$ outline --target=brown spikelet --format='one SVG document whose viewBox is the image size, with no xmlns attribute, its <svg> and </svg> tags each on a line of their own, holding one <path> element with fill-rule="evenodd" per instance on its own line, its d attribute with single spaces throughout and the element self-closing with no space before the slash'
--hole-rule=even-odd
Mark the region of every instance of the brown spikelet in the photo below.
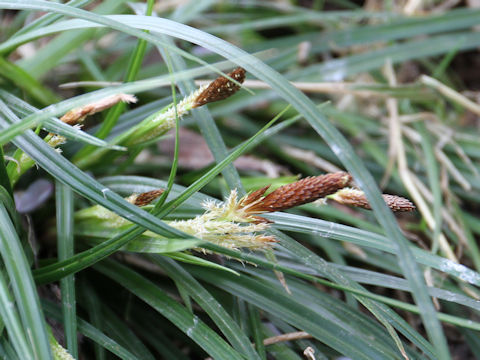
<svg viewBox="0 0 480 360">
<path fill-rule="evenodd" d="M 143 206 L 147 205 L 161 195 L 164 191 L 163 189 L 158 189 L 154 190 L 142 193 L 137 196 L 134 202 L 134 205 L 139 206 Z"/>
<path fill-rule="evenodd" d="M 234 83 L 225 77 L 221 76 L 209 84 L 207 88 L 200 93 L 197 97 L 193 106 L 194 108 L 202 106 L 209 103 L 214 102 L 228 98 L 240 89 L 240 86 Z M 229 77 L 235 80 L 239 83 L 243 83 L 245 76 L 245 71 L 242 67 L 238 67 L 228 74 Z"/>
<path fill-rule="evenodd" d="M 74 125 L 84 120 L 86 116 L 91 115 L 104 110 L 111 107 L 116 104 L 120 102 L 131 103 L 135 103 L 137 100 L 135 96 L 127 94 L 122 93 L 107 97 L 86 105 L 82 107 L 73 109 L 69 111 L 64 115 L 60 119 L 61 121 L 70 125 Z"/>
<path fill-rule="evenodd" d="M 329 197 L 333 200 L 342 204 L 350 205 L 367 209 L 372 209 L 363 191 L 356 189 L 343 189 Z M 383 194 L 382 196 L 385 202 L 390 209 L 395 212 L 405 212 L 412 211 L 416 208 L 409 200 L 399 196 L 393 195 Z"/>
<path fill-rule="evenodd" d="M 248 209 L 249 213 L 264 212 L 269 212 L 280 211 L 314 201 L 336 192 L 349 184 L 352 179 L 348 173 L 344 172 L 339 172 L 318 176 L 308 177 L 293 183 L 280 187 L 262 199 Z"/>
</svg>

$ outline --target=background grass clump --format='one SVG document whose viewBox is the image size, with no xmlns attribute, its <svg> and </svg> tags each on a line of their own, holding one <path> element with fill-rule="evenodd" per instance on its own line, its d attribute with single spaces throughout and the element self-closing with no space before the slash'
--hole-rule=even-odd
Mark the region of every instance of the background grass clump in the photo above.
<svg viewBox="0 0 480 360">
<path fill-rule="evenodd" d="M 90 1 L 0 0 L 0 142 L 3 159 L 0 170 L 0 357 L 10 359 L 341 359 L 477 359 L 480 353 L 480 253 L 477 242 L 480 235 L 480 95 L 479 46 L 480 9 L 476 1 L 239 1 Z M 205 232 L 213 218 L 201 206 L 225 199 L 235 188 L 239 197 L 272 183 L 272 190 L 303 177 L 347 171 L 366 196 L 372 211 L 328 202 L 265 215 L 271 222 L 213 231 L 227 242 L 212 242 Z M 198 87 L 240 66 L 247 71 L 243 88 L 227 99 L 197 108 L 192 103 Z M 393 216 L 380 193 L 403 196 L 415 203 L 417 211 Z M 251 232 L 260 231 L 268 247 L 228 243 Z M 138 205 L 129 196 L 159 189 L 156 200 Z M 81 126 L 64 121 L 73 111 L 80 111 Z M 227 222 L 233 218 L 223 216 L 213 220 Z M 153 127 L 153 120 L 169 127 Z"/>
</svg>

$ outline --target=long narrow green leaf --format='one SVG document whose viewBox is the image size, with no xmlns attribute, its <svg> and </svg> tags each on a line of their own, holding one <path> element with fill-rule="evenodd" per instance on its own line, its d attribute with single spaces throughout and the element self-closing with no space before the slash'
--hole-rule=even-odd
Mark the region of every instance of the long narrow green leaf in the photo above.
<svg viewBox="0 0 480 360">
<path fill-rule="evenodd" d="M 275 221 L 275 227 L 280 230 L 302 232 L 338 240 L 346 241 L 363 246 L 375 248 L 391 253 L 395 254 L 396 250 L 391 240 L 387 237 L 367 231 L 339 224 L 318 219 L 313 219 L 292 214 L 279 214 L 265 215 L 270 219 Z M 420 263 L 437 269 L 441 271 L 457 277 L 462 280 L 475 285 L 480 286 L 480 274 L 463 265 L 452 262 L 442 257 L 436 256 L 424 250 L 412 246 L 411 249 L 413 258 Z"/>
<path fill-rule="evenodd" d="M 385 331 L 383 326 L 373 321 L 370 317 L 358 312 L 333 296 L 330 295 L 307 283 L 289 277 L 285 280 L 293 294 L 302 294 L 302 296 L 295 296 L 296 301 L 309 307 L 314 311 L 321 312 L 326 309 L 334 315 L 359 331 L 363 331 L 373 337 L 380 343 L 385 344 L 395 351 L 396 345 Z M 255 271 L 250 267 L 243 268 L 243 271 L 248 273 L 254 278 L 263 280 L 270 286 L 280 291 L 282 290 L 281 285 L 272 272 L 263 270 Z M 238 271 L 242 271 L 236 264 L 232 264 Z M 420 354 L 410 354 L 415 358 Z"/>
<path fill-rule="evenodd" d="M 295 76 L 299 79 L 321 79 L 324 81 L 343 79 L 352 75 L 377 69 L 382 67 L 389 58 L 393 64 L 395 64 L 414 59 L 418 59 L 430 56 L 434 56 L 449 52 L 453 47 L 458 51 L 471 49 L 479 46 L 480 40 L 477 33 L 473 32 L 463 32 L 456 34 L 441 35 L 421 40 L 416 40 L 398 44 L 394 44 L 378 50 L 372 51 L 362 54 L 356 54 L 340 59 L 331 60 L 321 64 L 311 66 L 307 69 L 295 72 Z"/>
<path fill-rule="evenodd" d="M 57 230 L 58 256 L 58 260 L 61 261 L 72 257 L 74 254 L 73 198 L 73 193 L 71 189 L 58 181 L 56 184 L 56 208 Z M 67 348 L 69 352 L 74 358 L 78 357 L 77 329 L 76 314 L 76 303 L 75 280 L 74 275 L 69 275 L 60 280 L 60 284 L 62 303 L 63 322 Z"/>
<path fill-rule="evenodd" d="M 33 350 L 34 359 L 43 360 L 52 359 L 46 326 L 42 311 L 39 305 L 39 301 L 32 275 L 19 239 L 7 212 L 3 204 L 0 204 L 0 252 L 11 282 L 17 305 L 21 316 L 24 329 L 27 334 L 30 345 Z"/>
<path fill-rule="evenodd" d="M 238 351 L 249 359 L 261 359 L 254 350 L 247 336 L 243 333 L 241 328 L 236 324 L 230 316 L 218 302 L 187 272 L 173 261 L 167 258 L 158 255 L 150 257 L 153 261 L 164 269 L 172 279 L 181 284 L 188 293 L 209 315 L 232 345 Z"/>
<path fill-rule="evenodd" d="M 294 326 L 307 332 L 319 340 L 327 344 L 341 353 L 354 359 L 401 359 L 400 353 L 395 354 L 394 350 L 386 348 L 382 344 L 370 340 L 368 334 L 363 333 L 350 324 L 325 309 L 317 309 L 313 310 L 295 300 L 295 296 L 290 296 L 283 290 L 275 289 L 245 276 L 237 277 L 220 275 L 204 269 L 195 269 L 194 275 L 199 278 L 252 303 L 266 311 L 287 321 Z"/>
<path fill-rule="evenodd" d="M 211 356 L 216 359 L 233 359 L 242 360 L 243 358 L 237 351 L 232 348 L 219 336 L 202 321 L 196 316 L 191 313 L 185 308 L 173 300 L 154 284 L 137 273 L 124 266 L 109 261 L 108 264 L 100 263 L 94 267 L 103 274 L 109 277 L 143 300 L 168 319 L 207 352 Z"/>
<path fill-rule="evenodd" d="M 337 48 L 365 44 L 381 42 L 385 42 L 407 38 L 414 37 L 420 33 L 426 36 L 431 34 L 442 33 L 469 28 L 478 22 L 478 18 L 480 11 L 473 9 L 459 8 L 440 14 L 427 14 L 423 16 L 399 18 L 399 13 L 391 14 L 395 19 L 382 24 L 375 24 L 361 27 L 357 25 L 349 26 L 344 29 L 329 31 L 325 31 L 319 35 L 318 32 L 298 35 L 273 41 L 264 45 L 277 47 L 275 43 L 282 46 L 282 41 L 287 45 L 292 39 L 297 43 L 310 40 L 312 43 L 312 51 L 315 53 L 320 53 L 332 47 L 332 43 Z M 236 28 L 241 28 L 247 25 L 254 26 L 257 24 L 253 21 L 243 24 L 229 24 L 216 26 L 216 30 L 227 32 Z M 333 12 L 330 11 L 321 13 L 315 16 L 329 16 Z M 259 26 L 265 25 L 269 25 L 268 19 L 262 19 L 262 25 L 259 20 Z M 366 16 L 379 15 L 379 13 L 365 12 Z M 313 17 L 316 15 L 310 14 L 304 14 L 307 16 Z M 204 30 L 211 33 L 211 27 Z M 284 19 L 290 21 L 289 16 L 285 16 Z"/>
<path fill-rule="evenodd" d="M 112 338 L 122 344 L 140 359 L 145 360 L 155 360 L 153 355 L 145 345 L 137 336 L 127 323 L 120 318 L 111 310 L 104 305 L 102 307 L 102 311 L 105 322 L 105 327 L 108 334 L 112 336 Z"/>
<path fill-rule="evenodd" d="M 35 100 L 45 105 L 48 105 L 59 100 L 56 95 L 55 95 L 48 89 L 43 86 L 35 79 L 28 73 L 21 68 L 0 57 L 0 74 L 2 77 L 10 79 L 16 86 L 22 89 L 26 92 L 30 94 Z"/>
<path fill-rule="evenodd" d="M 54 14 L 50 13 L 51 14 L 46 14 L 32 21 L 16 32 L 13 36 L 14 37 L 27 33 L 33 30 L 50 24 L 56 21 L 61 18 L 61 15 Z M 87 4 L 93 0 L 69 0 L 65 5 L 76 7 L 81 7 Z"/>
<path fill-rule="evenodd" d="M 104 329 L 104 318 L 103 313 L 101 307 L 102 303 L 98 297 L 96 292 L 93 288 L 91 283 L 87 280 L 83 279 L 79 288 L 80 292 L 79 293 L 83 296 L 85 304 L 85 309 L 87 313 L 92 326 L 101 331 Z M 106 353 L 105 349 L 102 345 L 95 341 L 94 349 L 96 360 L 106 360 Z"/>
<path fill-rule="evenodd" d="M 52 40 L 47 44 L 36 51 L 35 57 L 19 60 L 18 65 L 37 78 L 43 77 L 46 73 L 54 68 L 66 55 L 83 47 L 83 44 L 91 39 L 95 36 L 96 32 L 90 29 L 80 31 L 68 32 L 60 35 Z M 103 14 L 120 13 L 125 6 L 126 0 L 104 0 L 97 5 L 92 11 L 97 14 Z M 71 5 L 64 4 L 69 7 L 75 8 Z M 46 15 L 61 15 L 56 13 Z"/>
<path fill-rule="evenodd" d="M 18 311 L 14 307 L 15 302 L 9 288 L 3 273 L 0 273 L 0 314 L 3 324 L 8 332 L 9 338 L 16 353 L 19 356 L 23 359 L 34 359 L 34 353 L 27 340 L 27 335 L 22 327 L 22 325 Z"/>
<path fill-rule="evenodd" d="M 191 239 L 176 239 L 172 238 L 168 239 L 160 239 L 143 235 L 140 235 L 121 248 L 122 251 L 148 253 L 168 253 L 180 251 L 183 251 L 201 246 L 202 242 L 201 240 Z M 122 234 L 122 231 L 114 231 L 110 228 L 91 228 L 97 224 L 94 223 L 88 223 L 75 230 L 75 235 L 87 238 L 86 242 L 91 245 L 97 245 L 114 236 Z"/>
<path fill-rule="evenodd" d="M 177 172 L 178 168 L 179 154 L 179 139 L 180 135 L 179 122 L 179 115 L 178 113 L 177 102 L 176 88 L 173 77 L 170 85 L 173 101 L 173 107 L 175 114 L 175 139 L 173 160 L 171 166 L 166 188 L 157 202 L 154 206 L 153 212 L 157 213 L 158 211 L 163 205 L 171 190 L 173 186 Z M 169 72 L 171 75 L 174 70 L 173 64 L 168 52 L 164 58 Z M 152 10 L 149 3 L 150 8 L 149 11 L 151 16 Z"/>
<path fill-rule="evenodd" d="M 0 356 L 2 356 L 2 359 L 15 360 L 22 360 L 16 355 L 15 351 L 10 342 L 4 337 L 3 337 L 1 338 L 0 339 Z"/>
<path fill-rule="evenodd" d="M 393 276 L 362 269 L 360 269 L 348 266 L 340 266 L 342 272 L 348 275 L 353 280 L 362 283 L 400 290 L 404 290 L 409 291 L 408 282 L 404 279 Z M 431 296 L 439 299 L 448 301 L 463 305 L 480 312 L 480 302 L 467 296 L 454 292 L 438 288 L 429 287 L 429 292 Z"/>
<path fill-rule="evenodd" d="M 180 262 L 197 265 L 198 266 L 207 267 L 221 271 L 229 272 L 235 275 L 239 274 L 235 271 L 229 268 L 208 260 L 199 257 L 188 253 L 182 252 L 172 252 L 170 253 L 164 253 L 163 255 Z"/>
<path fill-rule="evenodd" d="M 95 327 L 91 324 L 84 320 L 80 318 L 77 319 L 78 327 L 79 331 L 87 337 L 94 341 L 97 344 L 108 350 L 117 356 L 121 359 L 126 360 L 140 360 L 140 359 L 109 337 Z M 61 317 L 60 312 L 61 314 L 60 308 L 54 304 L 48 301 L 44 300 L 42 303 L 43 308 L 48 316 L 60 321 Z"/>
<path fill-rule="evenodd" d="M 260 312 L 257 308 L 250 304 L 248 306 L 248 311 L 253 341 L 258 352 L 262 360 L 266 360 L 266 352 L 264 342 L 264 336 L 262 330 L 262 322 L 260 316 Z"/>
</svg>

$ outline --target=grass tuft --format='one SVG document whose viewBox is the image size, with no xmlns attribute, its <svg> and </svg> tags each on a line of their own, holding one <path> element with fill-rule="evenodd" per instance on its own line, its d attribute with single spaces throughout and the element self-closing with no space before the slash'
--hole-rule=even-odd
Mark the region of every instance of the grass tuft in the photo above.
<svg viewBox="0 0 480 360">
<path fill-rule="evenodd" d="M 479 60 L 478 8 L 453 1 L 356 2 L 345 0 L 289 2 L 143 2 L 74 0 L 64 3 L 41 0 L 0 0 L 0 205 L 0 355 L 10 359 L 109 359 L 113 355 L 123 359 L 305 359 L 434 359 L 475 358 L 480 348 L 480 275 L 479 224 L 480 194 L 479 77 L 473 66 Z"/>
</svg>

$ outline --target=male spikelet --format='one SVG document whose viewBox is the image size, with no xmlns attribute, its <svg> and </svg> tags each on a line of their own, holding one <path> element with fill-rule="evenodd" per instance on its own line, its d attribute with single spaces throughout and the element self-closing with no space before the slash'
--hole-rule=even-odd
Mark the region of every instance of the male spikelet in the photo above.
<svg viewBox="0 0 480 360">
<path fill-rule="evenodd" d="M 363 192 L 357 189 L 347 188 L 353 181 L 351 175 L 345 172 L 338 172 L 323 175 L 310 177 L 282 186 L 265 196 L 268 186 L 262 188 L 239 199 L 236 189 L 232 190 L 230 195 L 224 202 L 214 201 L 208 201 L 203 204 L 205 213 L 188 220 L 179 220 L 168 222 L 170 226 L 201 239 L 229 248 L 267 249 L 275 243 L 275 238 L 264 233 L 269 227 L 271 222 L 259 216 L 265 213 L 285 210 L 323 198 L 331 199 L 340 203 L 369 209 L 370 206 Z M 106 222 L 105 226 L 114 228 L 128 224 L 128 221 L 101 207 L 97 206 L 89 209 L 85 209 L 82 217 L 94 217 Z M 409 200 L 393 195 L 383 195 L 385 202 L 394 211 L 411 211 L 416 208 Z M 162 194 L 163 190 L 159 189 L 137 195 L 137 193 L 126 199 L 133 204 L 140 206 L 146 205 Z M 150 233 L 149 236 L 158 236 Z"/>
<path fill-rule="evenodd" d="M 250 212 L 255 213 L 271 212 L 284 210 L 307 203 L 312 202 L 318 199 L 334 193 L 348 185 L 352 180 L 351 176 L 345 172 L 338 172 L 329 174 L 304 178 L 294 183 L 282 186 L 266 196 L 263 196 L 268 187 L 258 190 L 247 197 L 243 202 Z"/>
</svg>

